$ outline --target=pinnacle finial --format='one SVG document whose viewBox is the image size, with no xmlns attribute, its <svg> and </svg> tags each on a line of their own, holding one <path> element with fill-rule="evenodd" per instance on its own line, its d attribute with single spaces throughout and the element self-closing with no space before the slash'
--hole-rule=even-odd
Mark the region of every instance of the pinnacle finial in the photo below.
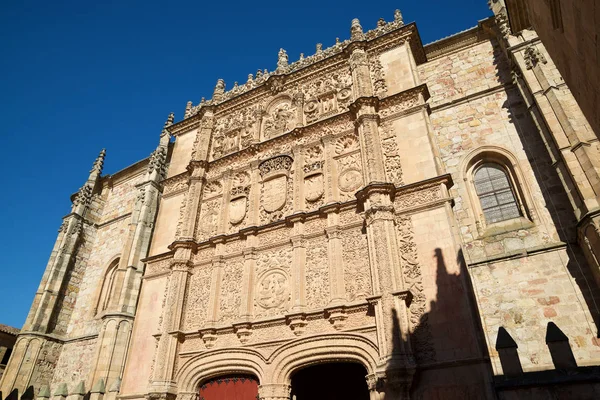
<svg viewBox="0 0 600 400">
<path fill-rule="evenodd" d="M 352 21 L 351 26 L 351 40 L 360 40 L 364 39 L 364 34 L 363 29 L 358 18 L 354 18 Z"/>
<path fill-rule="evenodd" d="M 278 53 L 277 71 L 280 72 L 285 72 L 288 66 L 288 56 L 286 51 L 282 48 L 281 47 Z"/>
<path fill-rule="evenodd" d="M 317 54 L 322 52 L 322 45 L 323 47 L 322 43 L 317 43 L 316 46 L 316 52 Z"/>
<path fill-rule="evenodd" d="M 93 167 L 90 173 L 96 172 L 100 174 L 102 173 L 106 152 L 107 151 L 103 148 L 94 162 Z"/>
<path fill-rule="evenodd" d="M 253 74 L 248 74 L 247 84 L 251 85 L 253 82 Z"/>
<path fill-rule="evenodd" d="M 174 114 L 172 111 L 168 116 L 168 117 L 163 126 L 162 132 L 161 133 L 161 137 L 167 134 L 168 134 L 168 129 L 172 124 L 173 126 L 174 118 Z"/>
<path fill-rule="evenodd" d="M 184 112 L 185 117 L 189 116 L 190 113 L 192 109 L 193 104 L 192 101 L 188 101 L 186 104 L 185 113 Z"/>
<path fill-rule="evenodd" d="M 403 17 L 403 16 L 400 10 L 398 9 L 396 9 L 394 13 L 394 21 L 400 24 L 404 24 Z"/>
<path fill-rule="evenodd" d="M 384 18 L 380 18 L 377 23 L 377 28 L 382 27 L 386 25 L 386 22 Z"/>
<path fill-rule="evenodd" d="M 223 79 L 218 79 L 213 94 L 213 101 L 217 103 L 221 101 L 225 92 L 225 83 Z"/>
</svg>

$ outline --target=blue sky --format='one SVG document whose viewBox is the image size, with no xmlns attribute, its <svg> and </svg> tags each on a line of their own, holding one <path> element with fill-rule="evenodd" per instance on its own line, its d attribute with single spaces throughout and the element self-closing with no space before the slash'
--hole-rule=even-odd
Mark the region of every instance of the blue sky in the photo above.
<svg viewBox="0 0 600 400">
<path fill-rule="evenodd" d="M 275 70 L 279 47 L 286 48 L 292 62 L 302 53 L 313 54 L 317 42 L 329 47 L 337 38 L 348 39 L 351 19 L 359 18 L 365 30 L 372 29 L 380 17 L 391 21 L 395 8 L 401 8 L 405 22 L 416 21 L 423 42 L 427 43 L 476 25 L 477 21 L 490 15 L 486 0 L 433 1 L 312 1 L 292 2 L 267 0 L 244 2 L 171 1 L 167 2 L 123 0 L 87 1 L 42 1 L 17 0 L 3 2 L 0 18 L 0 43 L 2 47 L 0 66 L 0 133 L 4 144 L 0 149 L 3 194 L 0 198 L 0 248 L 2 255 L 0 294 L 0 323 L 22 327 L 54 242 L 61 219 L 70 209 L 69 195 L 82 185 L 99 150 L 106 146 L 107 154 L 104 173 L 113 173 L 147 156 L 156 146 L 161 128 L 169 112 L 175 112 L 176 120 L 181 120 L 187 100 L 198 103 L 201 97 L 210 98 L 217 79 L 222 77 L 230 89 L 236 80 L 242 83 L 259 68 Z"/>
</svg>

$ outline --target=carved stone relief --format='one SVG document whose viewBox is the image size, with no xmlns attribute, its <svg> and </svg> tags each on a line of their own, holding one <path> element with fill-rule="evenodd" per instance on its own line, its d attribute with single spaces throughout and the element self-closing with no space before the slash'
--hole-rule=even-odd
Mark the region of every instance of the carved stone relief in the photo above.
<svg viewBox="0 0 600 400">
<path fill-rule="evenodd" d="M 228 154 L 235 152 L 247 147 L 251 144 L 254 137 L 254 133 L 257 128 L 259 111 L 257 107 L 251 107 L 235 111 L 217 120 L 213 135 L 213 160 Z"/>
<path fill-rule="evenodd" d="M 308 309 L 316 309 L 325 307 L 329 301 L 330 294 L 329 289 L 328 249 L 326 241 L 324 237 L 319 237 L 311 240 L 307 243 L 306 252 L 306 302 Z"/>
<path fill-rule="evenodd" d="M 344 267 L 344 276 L 347 299 L 350 301 L 364 300 L 364 298 L 372 294 L 372 285 L 369 261 L 368 247 L 366 234 L 361 233 L 360 227 L 355 229 L 343 231 L 342 240 L 342 259 Z"/>
<path fill-rule="evenodd" d="M 291 130 L 295 127 L 296 118 L 295 117 L 296 113 L 295 108 L 292 102 L 292 98 L 288 95 L 283 94 L 275 98 L 267 108 L 263 120 L 263 139 L 266 140 L 278 136 Z"/>
<path fill-rule="evenodd" d="M 257 281 L 255 291 L 255 312 L 257 317 L 263 317 L 283 314 L 289 309 L 290 301 L 290 266 L 292 263 L 292 252 L 290 247 L 284 247 L 279 249 L 267 252 L 260 253 L 257 262 Z"/>
<path fill-rule="evenodd" d="M 242 223 L 246 217 L 249 205 L 248 197 L 250 192 L 250 175 L 245 172 L 238 172 L 233 176 L 230 194 L 229 216 L 230 232 L 243 227 Z"/>
<path fill-rule="evenodd" d="M 387 86 L 385 80 L 384 70 L 380 60 L 379 55 L 374 55 L 369 60 L 371 76 L 373 84 L 374 94 L 381 98 L 385 97 L 387 90 Z"/>
<path fill-rule="evenodd" d="M 189 279 L 187 295 L 185 301 L 183 321 L 183 329 L 187 331 L 197 330 L 204 324 L 207 318 L 207 311 L 210 293 L 211 271 L 207 266 L 203 266 L 194 268 Z"/>
<path fill-rule="evenodd" d="M 401 162 L 398 150 L 395 136 L 390 138 L 384 139 L 382 141 L 382 147 L 384 155 L 385 161 L 386 177 L 389 182 L 393 183 L 398 186 L 403 184 Z"/>
<path fill-rule="evenodd" d="M 324 201 L 324 184 L 325 186 L 323 170 L 324 165 L 323 156 L 323 151 L 322 146 L 318 145 L 304 149 L 304 164 L 303 168 L 304 176 L 304 193 L 306 204 L 308 209 L 317 208 L 323 205 Z"/>
<path fill-rule="evenodd" d="M 260 217 L 262 222 L 272 222 L 280 219 L 290 211 L 291 207 L 291 203 L 292 181 L 288 176 L 293 162 L 292 158 L 288 156 L 279 156 L 262 162 L 259 166 L 260 174 L 262 179 Z"/>
<path fill-rule="evenodd" d="M 417 255 L 417 249 L 414 240 L 414 232 L 411 217 L 396 215 L 395 219 L 398 232 L 398 238 L 399 252 L 401 256 L 403 277 L 407 287 L 414 295 L 409 311 L 409 316 L 415 349 L 415 356 L 419 362 L 430 361 L 435 360 L 435 349 L 432 342 L 432 336 L 426 313 L 426 299 L 423 282 L 422 271 Z"/>
<path fill-rule="evenodd" d="M 304 113 L 306 124 L 309 124 L 319 120 L 339 113 L 347 109 L 352 100 L 352 77 L 349 68 L 317 79 L 305 85 L 302 90 L 305 94 Z"/>
<path fill-rule="evenodd" d="M 362 161 L 360 155 L 359 145 L 355 135 L 346 135 L 336 140 L 335 149 L 337 165 L 338 179 L 338 187 L 340 191 L 340 200 L 345 201 L 354 199 L 354 194 L 363 184 Z"/>
<path fill-rule="evenodd" d="M 197 234 L 196 236 L 199 241 L 204 241 L 215 235 L 217 231 L 222 199 L 220 196 L 207 201 L 202 202 L 201 210 L 197 227 Z"/>
<path fill-rule="evenodd" d="M 242 258 L 237 258 L 235 259 L 226 261 L 223 269 L 223 273 L 221 283 L 221 289 L 219 299 L 219 322 L 228 322 L 233 320 L 238 317 L 240 313 L 242 280 L 243 260 Z"/>
</svg>

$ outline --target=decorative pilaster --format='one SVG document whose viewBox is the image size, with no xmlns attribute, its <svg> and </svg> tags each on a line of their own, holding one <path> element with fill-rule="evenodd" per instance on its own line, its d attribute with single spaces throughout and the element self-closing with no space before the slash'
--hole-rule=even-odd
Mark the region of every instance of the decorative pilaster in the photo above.
<svg viewBox="0 0 600 400">
<path fill-rule="evenodd" d="M 346 299 L 342 253 L 341 232 L 339 226 L 339 207 L 335 206 L 325 206 L 322 211 L 327 213 L 327 223 L 326 234 L 328 246 L 328 261 L 330 281 L 330 300 L 329 305 L 339 305 L 345 303 Z"/>
<path fill-rule="evenodd" d="M 150 387 L 149 392 L 160 397 L 176 396 L 176 384 L 173 380 L 174 374 L 174 363 L 177 356 L 178 339 L 179 339 L 187 282 L 190 274 L 192 252 L 190 248 L 182 247 L 177 247 L 171 265 L 171 273 L 170 273 L 165 306 L 163 308 L 161 333 L 154 361 L 154 370 Z"/>
<path fill-rule="evenodd" d="M 293 250 L 293 254 L 291 274 L 291 298 L 292 306 L 291 310 L 295 312 L 305 311 L 306 305 L 306 240 L 304 236 L 304 217 L 302 214 L 293 216 L 289 219 L 293 224 L 293 233 L 291 238 Z"/>
</svg>

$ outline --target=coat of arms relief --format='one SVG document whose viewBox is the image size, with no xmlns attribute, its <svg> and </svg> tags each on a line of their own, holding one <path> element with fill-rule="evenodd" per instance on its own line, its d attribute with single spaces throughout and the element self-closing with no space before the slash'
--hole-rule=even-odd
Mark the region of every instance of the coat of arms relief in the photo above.
<svg viewBox="0 0 600 400">
<path fill-rule="evenodd" d="M 304 177 L 304 195 L 307 208 L 317 208 L 324 204 L 324 176 L 323 172 L 324 162 L 324 157 L 322 145 L 315 145 L 304 150 L 304 163 L 303 167 Z"/>
<path fill-rule="evenodd" d="M 346 110 L 348 106 L 353 100 L 352 91 L 352 77 L 349 69 L 342 69 L 341 71 L 333 73 L 317 79 L 311 82 L 303 87 L 304 97 L 304 116 L 306 124 L 309 124 L 336 114 Z"/>
<path fill-rule="evenodd" d="M 249 205 L 248 197 L 250 192 L 250 177 L 248 173 L 244 172 L 239 172 L 232 176 L 230 193 L 229 216 L 229 222 L 232 227 L 240 228 L 246 216 Z"/>
<path fill-rule="evenodd" d="M 348 134 L 337 139 L 335 146 L 335 157 L 337 169 L 339 196 L 340 200 L 345 201 L 353 199 L 355 193 L 363 184 L 362 159 L 361 161 L 360 147 L 356 136 L 352 134 Z"/>
<path fill-rule="evenodd" d="M 281 155 L 264 161 L 259 165 L 259 169 L 262 180 L 261 195 L 261 207 L 260 212 L 262 221 L 267 223 L 281 219 L 289 210 L 291 202 L 288 201 L 291 183 L 289 178 L 291 167 L 293 162 L 292 158 L 286 155 Z"/>
</svg>

